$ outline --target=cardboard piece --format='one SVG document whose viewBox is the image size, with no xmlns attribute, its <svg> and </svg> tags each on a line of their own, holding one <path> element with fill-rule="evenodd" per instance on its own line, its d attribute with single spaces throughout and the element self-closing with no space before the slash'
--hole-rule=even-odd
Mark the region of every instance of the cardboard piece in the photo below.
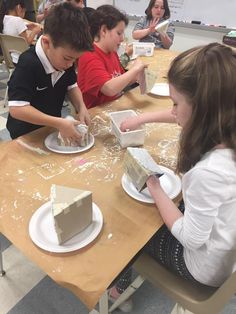
<svg viewBox="0 0 236 314">
<path fill-rule="evenodd" d="M 84 230 L 92 221 L 92 193 L 89 191 L 85 191 L 73 188 L 66 187 L 52 184 L 51 189 L 51 195 L 50 195 L 52 203 L 52 213 L 55 225 L 55 229 L 58 239 L 58 243 L 61 244 L 68 240 L 78 233 Z"/>
<path fill-rule="evenodd" d="M 145 68 L 143 72 L 140 76 L 139 79 L 140 93 L 142 94 L 149 93 L 152 89 L 155 83 L 157 78 L 157 74 L 153 71 L 149 70 L 150 69 Z"/>
<path fill-rule="evenodd" d="M 149 176 L 154 175 L 158 176 L 159 177 L 163 175 L 163 172 L 150 155 L 146 149 L 140 148 L 136 148 L 128 147 L 125 155 L 124 164 L 124 169 L 126 174 L 139 192 L 140 192 L 145 188 L 147 187 L 146 182 Z"/>
</svg>

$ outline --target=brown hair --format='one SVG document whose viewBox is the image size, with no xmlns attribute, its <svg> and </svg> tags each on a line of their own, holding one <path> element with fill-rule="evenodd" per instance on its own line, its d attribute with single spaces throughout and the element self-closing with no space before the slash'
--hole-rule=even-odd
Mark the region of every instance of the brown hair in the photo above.
<svg viewBox="0 0 236 314">
<path fill-rule="evenodd" d="M 128 19 L 126 15 L 120 11 L 115 7 L 111 5 L 101 5 L 103 6 L 99 6 L 89 18 L 90 31 L 93 38 L 98 37 L 99 39 L 99 34 L 102 26 L 105 25 L 109 31 L 116 27 L 118 23 L 122 21 L 124 22 L 127 27 L 128 23 Z"/>
<path fill-rule="evenodd" d="M 192 168 L 202 157 L 206 153 L 212 149 L 218 144 L 223 144 L 234 151 L 236 161 L 236 53 L 229 47 L 216 43 L 212 43 L 202 47 L 196 47 L 182 53 L 174 59 L 168 73 L 168 78 L 169 82 L 176 90 L 184 95 L 192 107 L 192 115 L 181 133 L 180 146 L 178 158 L 177 171 L 181 172 L 185 172 Z"/>
<path fill-rule="evenodd" d="M 152 13 L 151 11 L 152 9 L 155 5 L 156 0 L 150 0 L 149 4 L 145 11 L 146 16 L 147 14 L 147 19 L 150 20 L 152 20 Z M 168 2 L 167 0 L 163 0 L 163 4 L 165 11 L 163 17 L 165 19 L 171 18 L 170 17 L 170 11 L 169 7 Z"/>
<path fill-rule="evenodd" d="M 86 17 L 80 8 L 77 8 L 68 2 L 63 2 L 65 3 L 58 4 L 50 8 L 49 12 L 45 20 L 44 29 L 44 33 L 49 35 L 51 37 L 54 47 L 64 46 L 68 46 L 74 50 L 81 51 L 92 50 L 92 39 L 90 34 L 89 29 L 88 23 Z"/>
</svg>

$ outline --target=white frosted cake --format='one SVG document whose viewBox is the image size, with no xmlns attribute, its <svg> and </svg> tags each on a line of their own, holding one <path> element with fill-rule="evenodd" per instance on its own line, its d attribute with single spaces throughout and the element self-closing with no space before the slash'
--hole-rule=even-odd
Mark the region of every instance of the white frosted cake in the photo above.
<svg viewBox="0 0 236 314">
<path fill-rule="evenodd" d="M 79 133 L 80 133 L 81 137 L 80 141 L 72 142 L 71 141 L 70 146 L 75 147 L 79 146 L 84 147 L 88 145 L 89 141 L 89 130 L 87 125 L 83 124 L 78 124 L 80 125 L 76 125 L 76 128 Z M 67 146 L 60 133 L 58 133 L 58 145 L 63 146 Z M 66 116 L 65 119 L 69 120 L 76 121 L 72 116 Z"/>
<path fill-rule="evenodd" d="M 124 164 L 124 169 L 126 174 L 139 192 L 141 192 L 146 186 L 146 182 L 149 176 L 151 175 L 155 175 L 159 177 L 164 174 L 160 168 L 150 155 L 146 149 L 140 148 L 128 147 L 125 155 Z"/>
<path fill-rule="evenodd" d="M 52 185 L 50 198 L 52 203 L 52 213 L 54 221 L 56 234 L 58 239 L 58 243 L 61 244 L 68 240 L 78 233 L 84 230 L 92 221 L 92 192 L 77 189 L 63 186 L 56 185 Z"/>
</svg>

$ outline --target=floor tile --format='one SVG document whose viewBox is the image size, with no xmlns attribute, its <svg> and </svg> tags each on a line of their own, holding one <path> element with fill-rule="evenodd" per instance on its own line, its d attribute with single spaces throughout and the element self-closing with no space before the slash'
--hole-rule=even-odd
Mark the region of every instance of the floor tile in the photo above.
<svg viewBox="0 0 236 314">
<path fill-rule="evenodd" d="M 20 252 L 12 245 L 3 252 L 3 265 L 6 275 L 0 278 L 0 294 L 1 298 L 0 307 L 0 313 L 2 314 L 6 313 L 20 300 L 40 281 L 45 277 L 45 273 L 43 272 L 31 262 Z"/>
<path fill-rule="evenodd" d="M 7 120 L 5 117 L 0 116 L 0 130 L 2 130 L 6 128 L 6 124 Z"/>
</svg>

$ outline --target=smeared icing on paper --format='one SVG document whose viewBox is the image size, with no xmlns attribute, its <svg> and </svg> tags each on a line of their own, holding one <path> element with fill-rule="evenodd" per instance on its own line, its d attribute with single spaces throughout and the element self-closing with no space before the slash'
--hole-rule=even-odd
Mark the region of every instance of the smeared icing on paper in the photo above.
<svg viewBox="0 0 236 314">
<path fill-rule="evenodd" d="M 41 155 L 43 154 L 45 155 L 49 155 L 50 153 L 41 149 L 42 148 L 36 147 L 30 146 L 30 145 L 20 139 L 17 139 L 16 142 L 20 144 L 22 146 L 33 152 L 35 152 Z"/>
</svg>

